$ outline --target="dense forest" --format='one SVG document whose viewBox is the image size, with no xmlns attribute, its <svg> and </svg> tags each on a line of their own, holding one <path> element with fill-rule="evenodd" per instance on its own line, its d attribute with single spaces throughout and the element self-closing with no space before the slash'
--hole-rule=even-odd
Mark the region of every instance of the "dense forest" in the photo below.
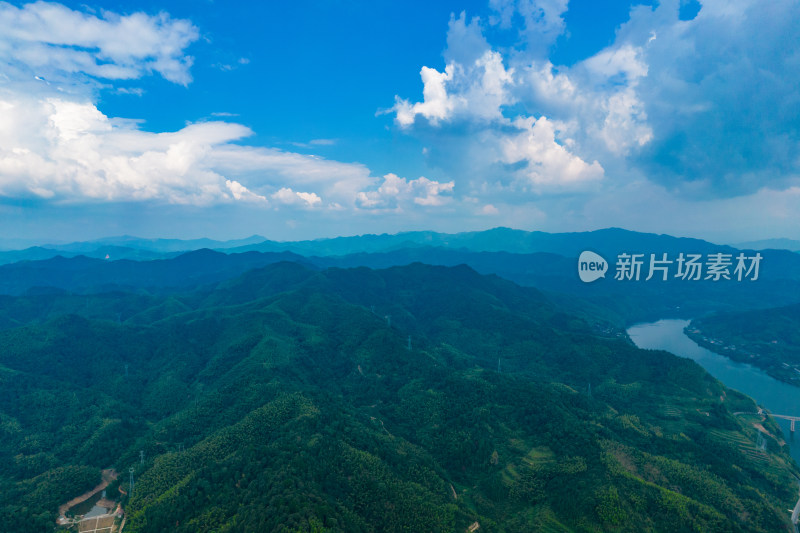
<svg viewBox="0 0 800 533">
<path fill-rule="evenodd" d="M 607 334 L 538 291 L 464 267 L 437 267 L 417 264 L 374 271 L 366 268 L 318 270 L 298 263 L 279 262 L 197 288 L 86 293 L 36 288 L 0 301 L 0 531 L 51 531 L 58 505 L 98 483 L 101 468 L 134 469 L 134 488 L 123 475 L 108 490 L 123 495 L 127 532 L 328 531 L 464 531 L 477 522 L 481 531 L 670 531 L 766 532 L 791 531 L 788 512 L 797 498 L 796 468 L 772 423 L 760 430 L 735 412 L 755 410 L 754 401 L 723 386 L 693 362 L 664 352 L 639 350 L 611 329 Z"/>
</svg>

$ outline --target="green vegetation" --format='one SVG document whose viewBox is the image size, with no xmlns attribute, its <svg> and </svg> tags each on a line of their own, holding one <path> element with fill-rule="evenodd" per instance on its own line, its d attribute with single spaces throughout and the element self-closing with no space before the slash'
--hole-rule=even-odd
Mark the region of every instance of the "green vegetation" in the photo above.
<svg viewBox="0 0 800 533">
<path fill-rule="evenodd" d="M 7 320 L 0 343 L 0 531 L 52 531 L 57 505 L 97 484 L 100 467 L 135 468 L 135 489 L 124 501 L 130 532 L 337 531 L 464 531 L 476 521 L 482 531 L 618 532 L 661 531 L 790 532 L 787 512 L 796 500 L 795 466 L 779 441 L 769 441 L 766 453 L 755 448 L 756 429 L 730 413 L 755 409 L 752 400 L 725 388 L 693 362 L 661 352 L 639 350 L 623 340 L 599 333 L 580 318 L 567 314 L 537 292 L 494 277 L 483 277 L 466 267 L 444 268 L 417 264 L 377 271 L 367 269 L 315 271 L 281 262 L 209 288 L 174 294 L 117 293 L 113 296 L 28 295 L 1 301 L 0 316 Z M 126 474 L 108 488 L 129 492 Z"/>
<path fill-rule="evenodd" d="M 745 362 L 761 368 L 773 377 L 782 381 L 800 386 L 800 304 L 790 306 L 761 310 L 721 313 L 694 320 L 686 329 L 687 334 L 694 340 L 706 348 L 741 362 Z"/>
</svg>

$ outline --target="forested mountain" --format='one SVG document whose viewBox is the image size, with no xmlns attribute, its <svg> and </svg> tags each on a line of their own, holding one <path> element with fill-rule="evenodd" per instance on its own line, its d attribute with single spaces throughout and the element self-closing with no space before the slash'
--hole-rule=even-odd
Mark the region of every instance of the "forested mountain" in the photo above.
<svg viewBox="0 0 800 533">
<path fill-rule="evenodd" d="M 724 387 L 693 362 L 660 352 L 638 350 L 626 340 L 603 334 L 537 290 L 467 268 L 417 264 L 380 270 L 331 268 L 323 270 L 297 263 L 281 262 L 259 267 L 237 277 L 169 290 L 81 294 L 49 290 L 2 298 L 0 307 L 0 461 L 0 531 L 51 531 L 57 505 L 97 483 L 100 467 L 135 468 L 133 494 L 124 476 L 108 488 L 125 491 L 126 532 L 271 531 L 464 531 L 477 521 L 481 531 L 791 531 L 786 510 L 796 501 L 795 467 L 772 424 L 766 424 L 766 453 L 756 448 L 757 429 L 731 413 L 756 409 L 752 400 Z"/>
</svg>

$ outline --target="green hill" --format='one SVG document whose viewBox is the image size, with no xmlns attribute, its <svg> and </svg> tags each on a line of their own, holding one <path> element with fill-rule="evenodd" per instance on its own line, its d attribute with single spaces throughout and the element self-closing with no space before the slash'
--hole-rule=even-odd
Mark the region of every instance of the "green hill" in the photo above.
<svg viewBox="0 0 800 533">
<path fill-rule="evenodd" d="M 203 289 L 166 295 L 119 293 L 107 301 L 62 294 L 47 294 L 42 313 L 0 333 L 0 531 L 52 531 L 57 505 L 97 483 L 100 467 L 135 468 L 134 492 L 123 499 L 129 532 L 270 531 L 464 531 L 477 521 L 481 531 L 791 531 L 786 511 L 796 500 L 795 465 L 776 440 L 768 439 L 767 453 L 756 449 L 757 430 L 730 413 L 754 409 L 753 401 L 724 387 L 691 361 L 660 352 L 638 350 L 625 340 L 602 336 L 536 291 L 463 267 L 434 267 L 418 264 L 381 270 L 351 269 L 312 270 L 298 264 L 277 263 Z M 33 294 L 3 301 L 4 309 L 36 309 Z M 108 488 L 130 492 L 126 478 Z"/>
</svg>

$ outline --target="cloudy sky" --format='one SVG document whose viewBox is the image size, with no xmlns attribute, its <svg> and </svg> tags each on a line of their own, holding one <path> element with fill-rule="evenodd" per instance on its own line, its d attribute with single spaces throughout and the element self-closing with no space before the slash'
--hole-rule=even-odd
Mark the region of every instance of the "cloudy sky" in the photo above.
<svg viewBox="0 0 800 533">
<path fill-rule="evenodd" d="M 280 240 L 423 229 L 451 232 L 503 226 L 555 232 L 592 230 L 609 226 L 732 242 L 772 237 L 800 238 L 800 3 L 796 1 L 720 0 L 637 3 L 587 0 L 388 1 L 328 0 L 254 3 L 201 1 L 0 3 L 0 240 L 67 241 L 115 235 L 234 238 L 256 233 Z"/>
</svg>

